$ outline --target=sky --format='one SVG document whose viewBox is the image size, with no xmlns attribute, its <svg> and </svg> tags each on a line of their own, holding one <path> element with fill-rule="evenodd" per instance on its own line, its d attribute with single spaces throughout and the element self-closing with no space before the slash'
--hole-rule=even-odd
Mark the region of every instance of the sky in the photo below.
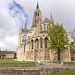
<svg viewBox="0 0 75 75">
<path fill-rule="evenodd" d="M 36 9 L 37 1 L 37 0 L 0 0 L 0 49 L 4 50 L 8 50 L 15 51 L 17 50 L 18 36 L 20 28 L 21 23 L 23 26 L 24 27 L 26 21 L 27 25 L 27 28 L 30 29 L 32 25 L 34 10 Z M 59 24 L 63 24 L 64 28 L 68 31 L 69 31 L 75 28 L 75 0 L 38 0 L 39 5 L 39 6 L 42 13 L 42 17 L 44 21 L 45 17 L 48 17 L 50 20 L 51 12 L 52 14 L 54 19 L 55 25 L 58 21 Z"/>
</svg>

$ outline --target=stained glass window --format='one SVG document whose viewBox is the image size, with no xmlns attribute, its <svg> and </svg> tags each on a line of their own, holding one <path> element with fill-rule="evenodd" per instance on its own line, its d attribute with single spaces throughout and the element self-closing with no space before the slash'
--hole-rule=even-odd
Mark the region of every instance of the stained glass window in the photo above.
<svg viewBox="0 0 75 75">
<path fill-rule="evenodd" d="M 23 42 L 25 42 L 27 39 L 26 35 L 24 35 L 22 41 Z"/>
</svg>

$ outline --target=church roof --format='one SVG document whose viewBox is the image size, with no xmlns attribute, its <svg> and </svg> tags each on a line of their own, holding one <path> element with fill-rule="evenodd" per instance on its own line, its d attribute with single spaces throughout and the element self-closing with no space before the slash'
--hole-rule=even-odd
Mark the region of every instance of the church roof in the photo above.
<svg viewBox="0 0 75 75">
<path fill-rule="evenodd" d="M 25 24 L 24 29 L 27 29 L 27 26 L 25 21 Z"/>
<path fill-rule="evenodd" d="M 22 32 L 29 32 L 31 30 L 29 29 L 22 29 Z"/>
<path fill-rule="evenodd" d="M 43 22 L 49 22 L 49 19 L 47 18 L 45 18 Z"/>
</svg>

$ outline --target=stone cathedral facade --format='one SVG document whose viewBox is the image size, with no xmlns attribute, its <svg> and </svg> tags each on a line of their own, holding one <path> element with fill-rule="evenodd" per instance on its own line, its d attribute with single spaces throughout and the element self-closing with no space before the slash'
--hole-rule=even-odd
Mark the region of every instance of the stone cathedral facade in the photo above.
<svg viewBox="0 0 75 75">
<path fill-rule="evenodd" d="M 48 17 L 47 19 L 46 17 L 42 22 L 42 14 L 40 8 L 39 10 L 39 6 L 37 2 L 37 6 L 34 12 L 33 21 L 31 29 L 27 29 L 26 23 L 25 22 L 25 27 L 23 28 L 21 24 L 20 29 L 20 30 L 18 38 L 17 54 L 17 60 L 20 61 L 39 61 L 37 60 L 44 61 L 48 61 L 57 60 L 57 56 L 58 55 L 54 54 L 54 50 L 47 50 L 47 49 L 49 45 L 50 44 L 46 43 L 43 42 L 48 40 L 46 30 L 48 29 L 48 25 L 50 25 L 51 26 L 54 21 L 52 14 L 49 21 Z M 71 60 L 70 56 L 70 52 L 71 51 L 67 50 L 65 52 L 61 54 L 61 60 L 66 61 L 70 61 Z"/>
</svg>

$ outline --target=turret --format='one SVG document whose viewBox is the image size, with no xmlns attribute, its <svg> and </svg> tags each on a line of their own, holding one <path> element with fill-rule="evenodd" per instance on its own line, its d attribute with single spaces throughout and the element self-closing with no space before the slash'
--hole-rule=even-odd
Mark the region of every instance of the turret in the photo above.
<svg viewBox="0 0 75 75">
<path fill-rule="evenodd" d="M 25 21 L 25 24 L 24 29 L 27 29 L 27 26 Z"/>
<path fill-rule="evenodd" d="M 20 34 L 22 31 L 22 25 L 21 23 L 20 30 Z"/>
<path fill-rule="evenodd" d="M 54 25 L 54 19 L 52 15 L 52 13 L 50 19 L 50 24 L 52 24 L 53 23 Z"/>
</svg>

